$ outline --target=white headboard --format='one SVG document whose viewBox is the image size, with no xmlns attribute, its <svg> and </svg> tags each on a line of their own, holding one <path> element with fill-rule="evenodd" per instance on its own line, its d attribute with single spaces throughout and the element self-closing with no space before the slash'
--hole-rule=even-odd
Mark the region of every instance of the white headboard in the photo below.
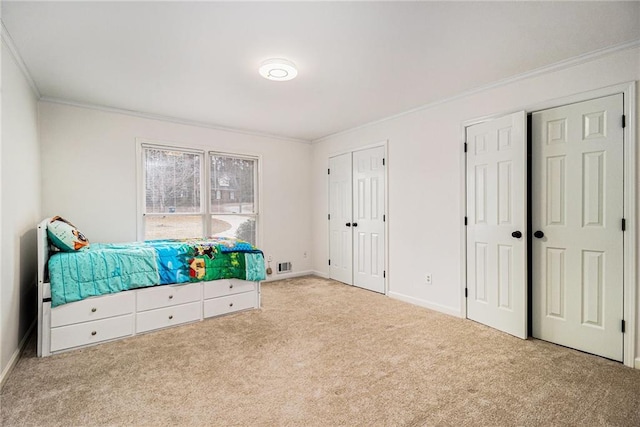
<svg viewBox="0 0 640 427">
<path fill-rule="evenodd" d="M 47 263 L 49 256 L 49 244 L 47 234 L 47 225 L 51 219 L 49 218 L 43 220 L 38 224 L 37 228 L 38 272 L 38 286 L 40 287 L 48 278 L 46 274 Z"/>
<path fill-rule="evenodd" d="M 37 227 L 37 247 L 38 255 L 37 259 L 38 271 L 37 275 L 38 281 L 38 298 L 37 349 L 37 355 L 42 357 L 44 348 L 48 348 L 49 344 L 49 337 L 43 345 L 43 331 L 46 330 L 48 331 L 50 327 L 49 317 L 50 313 L 50 287 L 48 283 L 47 265 L 49 257 L 49 244 L 47 234 L 47 227 L 50 217 L 41 221 Z M 50 354 L 47 349 L 45 353 Z"/>
</svg>

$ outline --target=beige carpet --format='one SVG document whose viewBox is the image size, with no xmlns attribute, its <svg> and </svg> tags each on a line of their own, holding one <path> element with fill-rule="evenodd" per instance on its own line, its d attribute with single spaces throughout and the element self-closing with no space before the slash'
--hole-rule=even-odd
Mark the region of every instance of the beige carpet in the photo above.
<svg viewBox="0 0 640 427">
<path fill-rule="evenodd" d="M 448 316 L 314 276 L 263 284 L 263 310 L 236 314 L 43 359 L 36 359 L 33 339 L 1 392 L 1 410 L 3 426 L 49 425 L 218 426 L 425 426 L 437 425 L 472 426 L 564 425 L 577 426 L 640 426 L 640 372 L 614 362 L 536 340 L 523 341 L 472 322 Z"/>
</svg>

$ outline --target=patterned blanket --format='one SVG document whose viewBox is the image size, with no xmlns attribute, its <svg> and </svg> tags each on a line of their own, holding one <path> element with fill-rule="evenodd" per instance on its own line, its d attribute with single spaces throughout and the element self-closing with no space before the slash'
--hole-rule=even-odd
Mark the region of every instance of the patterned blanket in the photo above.
<svg viewBox="0 0 640 427">
<path fill-rule="evenodd" d="M 48 264 L 51 289 L 52 307 L 90 297 L 150 286 L 232 278 L 254 281 L 265 280 L 264 258 L 261 251 L 246 242 L 228 238 L 212 238 L 205 240 L 154 240 L 141 242 L 114 244 L 93 244 L 88 248 L 73 252 L 61 252 L 51 255 Z"/>
</svg>

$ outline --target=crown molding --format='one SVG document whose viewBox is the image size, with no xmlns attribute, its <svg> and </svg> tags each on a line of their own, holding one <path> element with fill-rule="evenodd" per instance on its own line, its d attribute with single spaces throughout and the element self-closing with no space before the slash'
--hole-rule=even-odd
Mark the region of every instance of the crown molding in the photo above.
<svg viewBox="0 0 640 427">
<path fill-rule="evenodd" d="M 0 36 L 3 43 L 9 50 L 13 59 L 24 76 L 37 98 L 39 99 L 41 98 L 41 94 L 38 88 L 27 67 L 17 49 L 10 34 L 6 28 L 4 22 L 0 19 L 1 28 L 0 32 Z"/>
<path fill-rule="evenodd" d="M 125 115 L 147 119 L 173 123 L 190 126 L 205 128 L 234 133 L 258 137 L 276 139 L 291 142 L 311 144 L 310 140 L 296 138 L 244 129 L 220 126 L 212 123 L 191 120 L 175 117 L 113 107 L 96 104 L 80 102 L 66 99 L 52 97 L 42 96 L 39 101 L 101 111 L 105 112 Z"/>
<path fill-rule="evenodd" d="M 1 28 L 1 40 L 6 45 L 19 68 L 36 96 L 40 101 L 60 104 L 108 112 L 173 123 L 206 128 L 241 134 L 307 144 L 313 144 L 335 137 L 399 118 L 407 115 L 426 110 L 489 90 L 505 86 L 513 83 L 558 71 L 602 58 L 622 51 L 640 47 L 640 39 L 613 46 L 600 49 L 539 68 L 465 91 L 458 94 L 383 118 L 330 134 L 311 140 L 302 139 L 238 128 L 227 127 L 211 123 L 191 120 L 175 117 L 95 104 L 81 102 L 59 98 L 42 96 L 26 65 L 16 48 L 12 38 L 4 23 L 0 18 Z"/>
<path fill-rule="evenodd" d="M 2 42 L 8 49 L 14 61 L 24 76 L 36 97 L 40 101 L 54 103 L 107 112 L 121 114 L 143 118 L 185 125 L 212 129 L 229 132 L 265 138 L 277 139 L 292 142 L 311 144 L 310 140 L 296 138 L 244 129 L 221 126 L 216 124 L 185 119 L 175 117 L 118 108 L 95 104 L 79 102 L 71 100 L 59 98 L 43 96 L 31 75 L 27 66 L 18 51 L 13 40 L 4 23 L 0 18 L 1 29 L 0 30 L 0 35 Z"/>
<path fill-rule="evenodd" d="M 312 144 L 319 143 L 328 139 L 346 134 L 408 115 L 425 110 L 480 93 L 489 90 L 505 86 L 520 81 L 536 77 L 558 71 L 589 62 L 623 51 L 640 47 L 640 39 L 617 45 L 596 50 L 549 65 L 538 68 L 466 91 L 460 93 L 447 98 L 439 100 L 380 119 L 362 124 L 358 126 L 333 133 L 311 141 Z"/>
</svg>

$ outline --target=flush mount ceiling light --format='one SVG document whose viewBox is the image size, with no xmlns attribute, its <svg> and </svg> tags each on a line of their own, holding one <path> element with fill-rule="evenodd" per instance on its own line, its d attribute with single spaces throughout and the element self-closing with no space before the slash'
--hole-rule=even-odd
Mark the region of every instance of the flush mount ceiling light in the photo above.
<svg viewBox="0 0 640 427">
<path fill-rule="evenodd" d="M 284 81 L 291 80 L 297 76 L 298 72 L 294 63 L 285 59 L 269 59 L 261 63 L 259 70 L 260 75 L 270 80 L 277 81 Z"/>
</svg>

